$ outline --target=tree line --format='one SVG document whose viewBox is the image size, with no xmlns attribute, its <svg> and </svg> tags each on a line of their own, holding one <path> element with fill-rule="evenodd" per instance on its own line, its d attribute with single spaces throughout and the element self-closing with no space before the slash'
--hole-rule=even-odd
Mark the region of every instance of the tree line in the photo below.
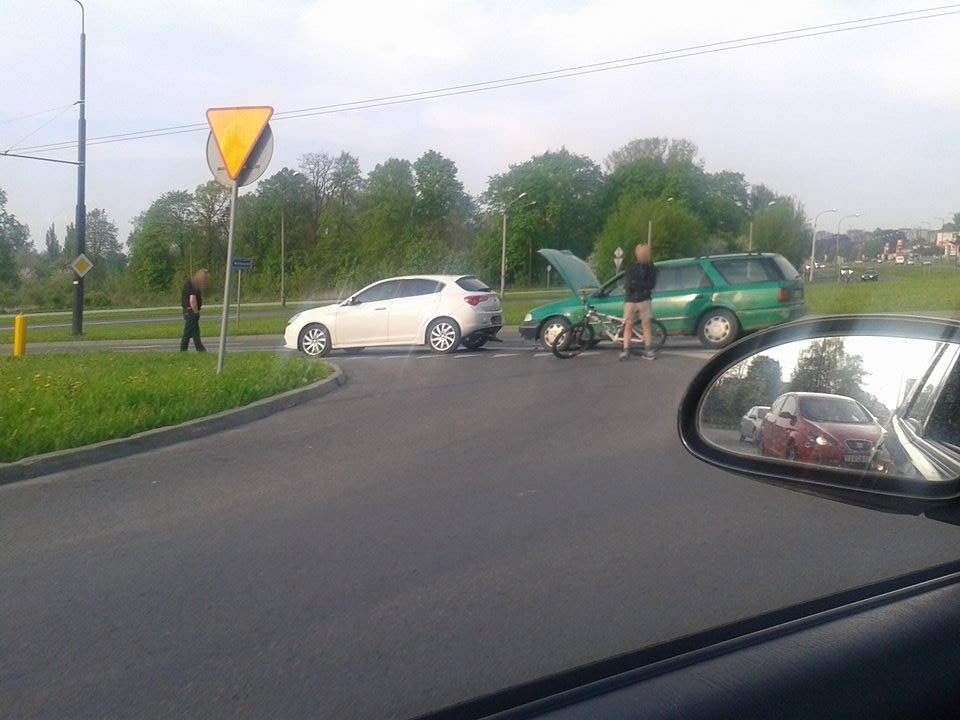
<svg viewBox="0 0 960 720">
<path fill-rule="evenodd" d="M 847 353 L 843 338 L 826 338 L 810 342 L 798 352 L 797 361 L 789 379 L 784 379 L 781 363 L 770 356 L 761 354 L 740 363 L 725 373 L 709 391 L 705 397 L 700 419 L 706 425 L 725 428 L 738 428 L 742 417 L 754 406 L 769 406 L 784 392 L 814 392 L 845 396 L 857 400 L 883 423 L 890 418 L 891 410 L 876 397 L 862 388 L 866 373 L 861 355 Z"/>
<path fill-rule="evenodd" d="M 239 199 L 235 256 L 254 260 L 243 286 L 264 299 L 278 298 L 282 256 L 288 297 L 308 297 L 349 291 L 380 277 L 404 273 L 472 273 L 494 283 L 499 276 L 502 223 L 507 224 L 507 281 L 512 285 L 540 285 L 546 269 L 536 250 L 545 247 L 568 249 L 592 262 L 601 280 L 613 273 L 615 248 L 628 249 L 651 233 L 655 260 L 750 249 L 782 253 L 799 267 L 806 256 L 810 233 L 799 201 L 748 181 L 742 172 L 708 172 L 694 144 L 684 139 L 640 138 L 609 154 L 602 166 L 589 157 L 563 149 L 544 152 L 491 177 L 483 193 L 472 197 L 464 188 L 454 161 L 431 149 L 413 161 L 391 157 L 364 174 L 359 159 L 350 153 L 306 153 L 293 168 L 281 168 Z M 90 305 L 166 302 L 190 271 L 204 266 L 222 278 L 228 220 L 229 190 L 212 180 L 194 188 L 166 191 L 137 216 L 124 246 L 104 209 L 92 209 L 87 222 L 87 253 L 96 264 L 87 284 Z M 6 210 L 6 197 L 0 194 L 0 306 L 68 307 L 72 278 L 66 264 L 76 255 L 70 225 L 61 244 L 51 226 L 43 250 L 32 247 L 28 229 Z"/>
</svg>

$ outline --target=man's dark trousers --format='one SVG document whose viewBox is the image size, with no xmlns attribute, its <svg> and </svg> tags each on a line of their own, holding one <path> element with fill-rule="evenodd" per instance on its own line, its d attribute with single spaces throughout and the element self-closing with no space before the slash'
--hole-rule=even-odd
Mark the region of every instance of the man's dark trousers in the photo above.
<svg viewBox="0 0 960 720">
<path fill-rule="evenodd" d="M 181 351 L 186 351 L 192 338 L 196 349 L 198 352 L 205 352 L 205 348 L 201 340 L 199 323 L 200 315 L 191 311 L 184 311 L 184 328 L 180 348 Z"/>
</svg>

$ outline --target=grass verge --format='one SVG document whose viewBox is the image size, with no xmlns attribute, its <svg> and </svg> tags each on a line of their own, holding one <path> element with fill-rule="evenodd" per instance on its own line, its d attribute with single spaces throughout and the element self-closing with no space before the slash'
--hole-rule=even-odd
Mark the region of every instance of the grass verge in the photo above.
<svg viewBox="0 0 960 720">
<path fill-rule="evenodd" d="M 41 342 L 103 341 L 136 339 L 151 340 L 168 339 L 173 347 L 178 346 L 183 328 L 183 320 L 136 322 L 117 324 L 97 324 L 85 321 L 83 336 L 79 338 L 72 336 L 70 327 L 54 328 L 31 328 L 28 321 L 27 339 L 28 345 Z M 239 330 L 234 318 L 230 323 L 229 335 L 276 335 L 279 344 L 288 317 L 241 317 Z M 201 319 L 201 334 L 208 348 L 215 348 L 220 329 L 220 316 L 208 316 Z M 12 332 L 0 332 L 0 344 L 12 344 Z"/>
<path fill-rule="evenodd" d="M 0 358 L 0 462 L 10 462 L 30 456 L 128 436 L 151 429 L 168 426 L 240 406 L 323 379 L 330 372 L 327 364 L 302 357 L 277 356 L 269 353 L 233 353 L 228 355 L 223 376 L 215 375 L 216 359 L 214 354 L 145 353 L 141 354 L 95 353 L 26 356 L 22 358 Z"/>
<path fill-rule="evenodd" d="M 922 313 L 955 314 L 960 311 L 960 271 L 944 262 L 942 265 L 922 267 L 889 267 L 885 265 L 879 268 L 880 278 L 879 282 L 855 282 L 847 284 L 840 284 L 833 281 L 819 281 L 806 285 L 806 298 L 810 314 L 819 315 L 877 313 Z M 855 266 L 857 276 L 862 266 Z"/>
</svg>

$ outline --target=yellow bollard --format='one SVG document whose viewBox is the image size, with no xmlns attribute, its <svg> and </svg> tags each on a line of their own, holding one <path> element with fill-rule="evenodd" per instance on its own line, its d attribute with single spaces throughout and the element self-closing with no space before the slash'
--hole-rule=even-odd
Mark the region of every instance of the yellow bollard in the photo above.
<svg viewBox="0 0 960 720">
<path fill-rule="evenodd" d="M 26 315 L 20 314 L 15 317 L 14 324 L 13 357 L 22 357 L 25 353 L 26 343 L 27 320 Z"/>
</svg>

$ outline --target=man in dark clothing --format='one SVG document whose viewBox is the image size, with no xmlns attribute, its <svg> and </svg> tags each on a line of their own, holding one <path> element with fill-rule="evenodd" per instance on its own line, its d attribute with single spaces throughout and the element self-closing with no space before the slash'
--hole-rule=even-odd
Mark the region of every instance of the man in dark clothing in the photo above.
<svg viewBox="0 0 960 720">
<path fill-rule="evenodd" d="M 652 315 L 651 293 L 656 284 L 656 268 L 651 259 L 650 245 L 646 244 L 638 244 L 635 248 L 633 261 L 628 264 L 624 277 L 625 287 L 623 350 L 619 358 L 624 361 L 630 357 L 630 346 L 636 315 L 640 315 L 642 325 L 644 344 L 643 358 L 650 360 L 656 359 L 652 347 L 651 321 Z"/>
<path fill-rule="evenodd" d="M 205 352 L 205 348 L 201 340 L 200 329 L 200 312 L 202 305 L 202 293 L 206 286 L 209 279 L 209 272 L 205 269 L 200 269 L 184 285 L 181 295 L 181 304 L 184 320 L 184 328 L 180 346 L 180 351 L 187 351 L 192 338 L 197 352 Z"/>
</svg>

